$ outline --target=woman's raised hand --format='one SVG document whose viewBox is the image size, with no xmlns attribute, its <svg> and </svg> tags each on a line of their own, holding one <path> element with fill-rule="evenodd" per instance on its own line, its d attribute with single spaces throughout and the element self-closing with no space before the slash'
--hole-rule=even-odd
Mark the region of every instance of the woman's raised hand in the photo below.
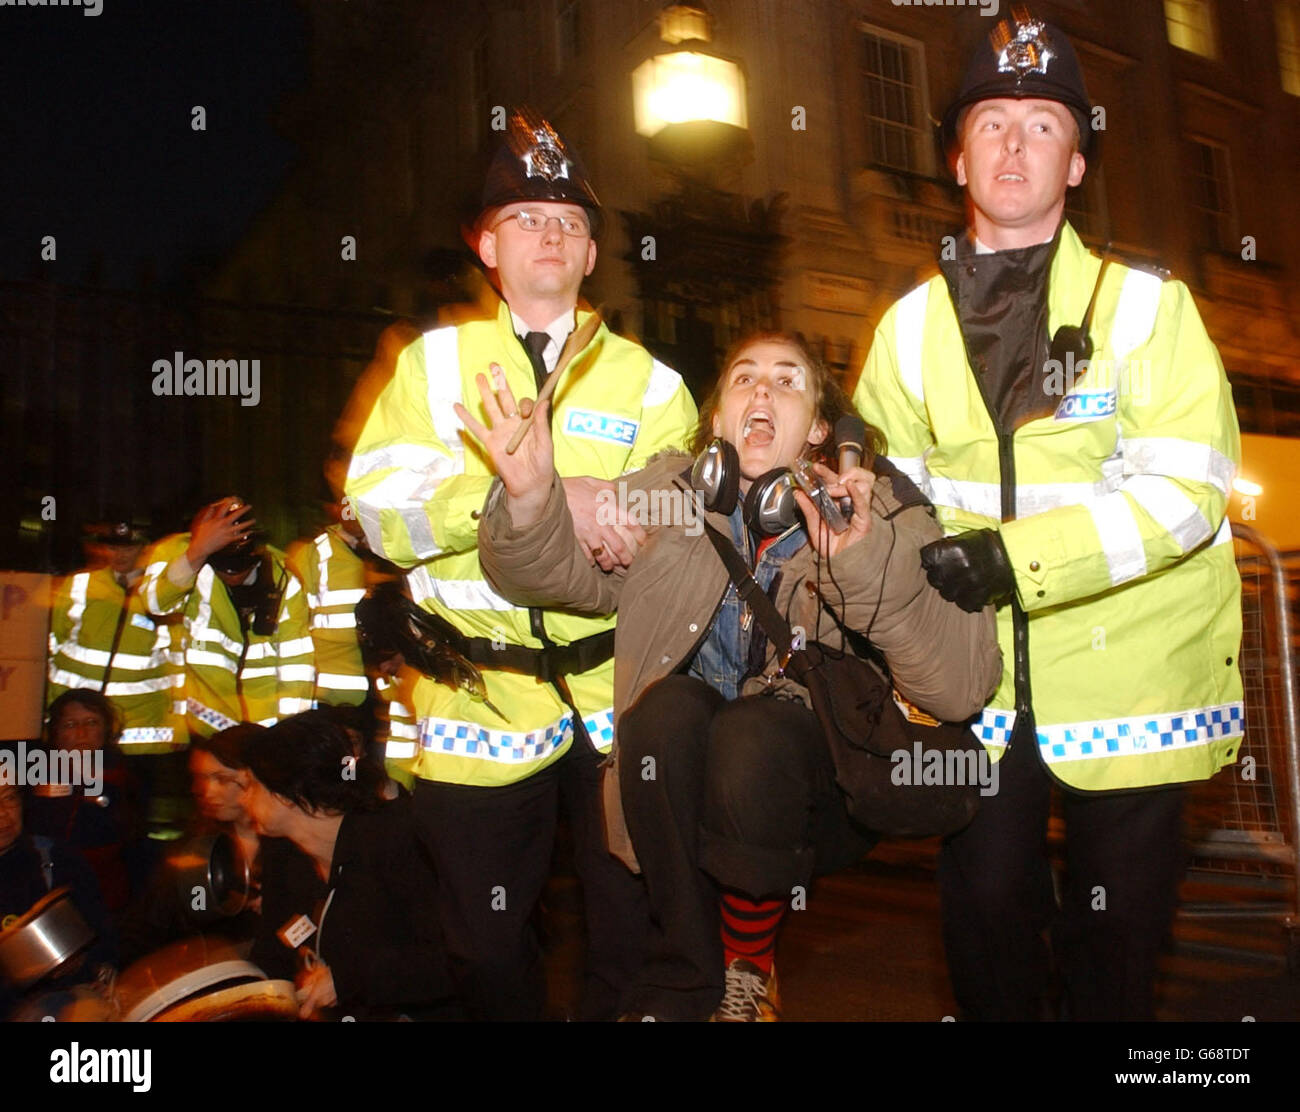
<svg viewBox="0 0 1300 1112">
<path fill-rule="evenodd" d="M 453 408 L 467 429 L 484 447 L 496 472 L 502 479 L 508 494 L 512 520 L 516 526 L 527 525 L 540 518 L 554 475 L 554 454 L 549 422 L 549 399 L 540 404 L 527 432 L 514 453 L 507 453 L 506 447 L 527 414 L 515 400 L 500 366 L 494 362 L 490 367 L 492 383 L 482 374 L 476 375 L 476 382 L 489 423 L 486 427 L 478 422 L 459 401 Z M 532 401 L 526 398 L 522 405 L 532 409 Z"/>
<path fill-rule="evenodd" d="M 853 513 L 844 532 L 837 534 L 824 522 L 811 499 L 800 490 L 795 489 L 795 498 L 802 512 L 812 544 L 824 558 L 833 557 L 863 538 L 871 528 L 870 499 L 875 480 L 875 474 L 860 467 L 851 468 L 839 476 L 822 463 L 814 463 L 814 471 L 826 485 L 828 494 L 835 499 L 847 496 L 852 500 Z"/>
</svg>

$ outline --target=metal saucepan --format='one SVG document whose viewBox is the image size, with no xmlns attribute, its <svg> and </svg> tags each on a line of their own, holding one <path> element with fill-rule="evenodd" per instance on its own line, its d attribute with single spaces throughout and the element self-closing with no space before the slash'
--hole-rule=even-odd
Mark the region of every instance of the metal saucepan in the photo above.
<svg viewBox="0 0 1300 1112">
<path fill-rule="evenodd" d="M 223 831 L 190 837 L 168 855 L 167 864 L 172 874 L 178 897 L 194 919 L 208 921 L 239 914 L 248 902 L 250 883 L 249 866 L 236 839 Z"/>
<path fill-rule="evenodd" d="M 95 934 L 74 904 L 69 888 L 61 887 L 51 890 L 9 928 L 0 933 L 0 973 L 21 991 L 63 966 L 94 940 Z"/>
</svg>

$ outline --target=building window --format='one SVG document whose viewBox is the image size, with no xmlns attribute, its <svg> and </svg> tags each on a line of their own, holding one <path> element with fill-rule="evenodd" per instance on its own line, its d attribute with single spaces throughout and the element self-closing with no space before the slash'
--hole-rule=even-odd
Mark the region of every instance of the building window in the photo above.
<svg viewBox="0 0 1300 1112">
<path fill-rule="evenodd" d="M 929 127 L 923 54 L 920 44 L 873 28 L 863 27 L 861 51 L 869 161 L 878 166 L 925 174 L 932 173 L 932 141 Z"/>
<path fill-rule="evenodd" d="M 1191 200 L 1201 228 L 1200 242 L 1203 246 L 1214 250 L 1229 251 L 1239 250 L 1240 245 L 1235 235 L 1236 229 L 1231 172 L 1228 149 L 1223 145 L 1193 138 L 1190 142 L 1191 156 Z"/>
<path fill-rule="evenodd" d="M 1279 62 L 1283 90 L 1291 95 L 1300 96 L 1300 0 L 1275 0 L 1275 12 Z"/>
<path fill-rule="evenodd" d="M 1211 0 L 1164 0 L 1167 32 L 1170 43 L 1175 47 L 1210 58 L 1217 56 Z"/>
<path fill-rule="evenodd" d="M 580 52 L 581 41 L 580 12 L 580 0 L 556 0 L 556 67 L 557 73 L 562 71 L 577 60 Z"/>
</svg>

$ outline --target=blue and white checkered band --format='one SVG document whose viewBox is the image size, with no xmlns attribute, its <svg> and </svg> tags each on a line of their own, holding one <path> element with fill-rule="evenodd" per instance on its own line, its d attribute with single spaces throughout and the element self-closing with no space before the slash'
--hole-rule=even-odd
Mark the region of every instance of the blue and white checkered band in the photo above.
<svg viewBox="0 0 1300 1112">
<path fill-rule="evenodd" d="M 998 52 L 998 71 L 1004 73 L 1015 73 L 1018 80 L 1031 73 L 1046 74 L 1049 63 L 1055 56 L 1044 35 L 1045 26 L 1041 21 L 1034 19 L 1022 10 L 1013 8 L 1013 16 L 1016 20 L 1014 39 L 1007 22 L 1000 23 L 993 33 L 993 46 Z"/>
<path fill-rule="evenodd" d="M 534 131 L 535 145 L 522 156 L 528 178 L 539 177 L 553 182 L 556 178 L 568 178 L 568 160 L 551 135 L 543 130 Z"/>
</svg>

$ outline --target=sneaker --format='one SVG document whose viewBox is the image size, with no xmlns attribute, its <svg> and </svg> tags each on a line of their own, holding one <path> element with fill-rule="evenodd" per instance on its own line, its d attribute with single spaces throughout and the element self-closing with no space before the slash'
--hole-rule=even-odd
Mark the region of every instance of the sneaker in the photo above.
<svg viewBox="0 0 1300 1112">
<path fill-rule="evenodd" d="M 775 965 L 770 975 L 765 973 L 750 961 L 737 957 L 725 969 L 725 989 L 723 999 L 709 1022 L 775 1022 L 780 1020 L 780 1006 Z"/>
</svg>

